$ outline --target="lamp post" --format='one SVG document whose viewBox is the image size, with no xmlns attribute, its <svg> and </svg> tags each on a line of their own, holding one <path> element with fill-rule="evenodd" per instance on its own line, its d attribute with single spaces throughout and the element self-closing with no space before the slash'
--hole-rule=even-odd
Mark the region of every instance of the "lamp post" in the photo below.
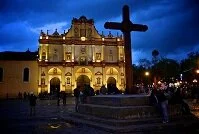
<svg viewBox="0 0 199 134">
<path fill-rule="evenodd" d="M 147 70 L 145 73 L 146 78 L 147 77 L 149 76 L 149 72 Z"/>
<path fill-rule="evenodd" d="M 148 71 L 145 71 L 146 81 L 147 88 L 149 83 L 149 78 L 148 78 L 150 74 Z"/>
<path fill-rule="evenodd" d="M 196 73 L 199 74 L 199 69 L 198 70 L 197 68 Z"/>
</svg>

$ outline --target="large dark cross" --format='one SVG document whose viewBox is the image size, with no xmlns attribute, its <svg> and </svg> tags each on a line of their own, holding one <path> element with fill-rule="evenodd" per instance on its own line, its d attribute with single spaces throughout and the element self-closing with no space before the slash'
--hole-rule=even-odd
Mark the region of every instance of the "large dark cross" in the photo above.
<svg viewBox="0 0 199 134">
<path fill-rule="evenodd" d="M 145 25 L 139 24 L 134 24 L 130 21 L 129 16 L 129 8 L 126 4 L 123 8 L 123 19 L 121 23 L 115 22 L 106 22 L 104 25 L 105 28 L 108 29 L 120 30 L 122 31 L 124 36 L 124 40 L 125 60 L 125 67 L 126 85 L 126 92 L 127 94 L 131 94 L 136 93 L 135 89 L 133 89 L 133 78 L 132 65 L 131 48 L 131 31 L 140 31 L 144 32 L 149 28 Z"/>
</svg>

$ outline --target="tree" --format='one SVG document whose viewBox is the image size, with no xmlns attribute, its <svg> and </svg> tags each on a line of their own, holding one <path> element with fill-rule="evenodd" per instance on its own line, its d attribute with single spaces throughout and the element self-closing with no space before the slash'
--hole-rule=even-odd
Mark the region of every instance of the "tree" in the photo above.
<svg viewBox="0 0 199 134">
<path fill-rule="evenodd" d="M 196 76 L 197 75 L 195 71 L 197 70 L 195 69 L 199 69 L 199 53 L 197 52 L 192 52 L 188 54 L 186 59 L 181 60 L 180 67 L 181 65 L 181 72 L 183 75 L 183 80 L 190 82 L 192 82 L 192 81 Z"/>
<path fill-rule="evenodd" d="M 139 62 L 139 66 L 141 66 L 146 69 L 147 69 L 151 67 L 151 62 L 147 59 L 143 58 L 145 59 L 140 59 Z"/>
<path fill-rule="evenodd" d="M 156 68 L 158 75 L 160 78 L 161 79 L 167 82 L 169 82 L 172 78 L 176 78 L 180 76 L 180 64 L 175 60 L 166 58 L 162 58 L 162 60 L 161 58 L 157 64 L 156 63 Z"/>
<path fill-rule="evenodd" d="M 159 52 L 158 50 L 153 50 L 152 53 L 152 63 L 155 64 L 156 64 L 158 60 Z"/>
<path fill-rule="evenodd" d="M 152 61 L 153 65 L 152 69 L 154 78 L 154 83 L 156 87 L 157 84 L 157 76 L 158 78 L 157 73 L 156 65 L 158 61 L 159 51 L 157 50 L 153 50 L 152 53 Z"/>
</svg>

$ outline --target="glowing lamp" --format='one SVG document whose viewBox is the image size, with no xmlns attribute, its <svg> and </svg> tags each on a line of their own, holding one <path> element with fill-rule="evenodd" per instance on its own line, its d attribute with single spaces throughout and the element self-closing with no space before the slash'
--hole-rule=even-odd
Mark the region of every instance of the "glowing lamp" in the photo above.
<svg viewBox="0 0 199 134">
<path fill-rule="evenodd" d="M 81 37 L 81 41 L 85 41 L 87 39 L 85 37 Z"/>
<path fill-rule="evenodd" d="M 199 69 L 198 70 L 197 68 L 196 73 L 199 74 Z"/>
<path fill-rule="evenodd" d="M 149 76 L 149 72 L 145 72 L 145 75 L 148 76 Z"/>
</svg>

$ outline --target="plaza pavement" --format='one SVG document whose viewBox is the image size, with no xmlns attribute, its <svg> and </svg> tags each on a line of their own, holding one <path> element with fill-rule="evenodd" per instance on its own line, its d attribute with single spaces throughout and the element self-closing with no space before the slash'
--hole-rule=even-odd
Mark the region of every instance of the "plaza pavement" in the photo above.
<svg viewBox="0 0 199 134">
<path fill-rule="evenodd" d="M 109 132 L 89 126 L 83 123 L 76 123 L 69 120 L 68 121 L 71 112 L 75 112 L 74 97 L 68 97 L 66 106 L 63 105 L 61 100 L 60 102 L 60 106 L 57 106 L 57 100 L 37 100 L 36 112 L 36 116 L 30 116 L 29 113 L 29 104 L 28 100 L 0 100 L 0 118 L 1 124 L 0 126 L 1 134 L 55 134 L 53 133 L 63 134 L 61 133 L 68 134 L 110 134 L 110 132 Z M 170 131 L 164 133 L 160 132 L 162 134 L 171 133 L 180 134 L 195 133 L 199 133 L 198 129 L 193 131 L 191 127 L 190 129 L 181 131 L 169 130 Z M 159 132 L 147 132 L 147 134 L 152 134 L 157 133 Z"/>
<path fill-rule="evenodd" d="M 60 106 L 57 106 L 57 101 L 55 100 L 37 100 L 36 112 L 36 116 L 30 116 L 29 113 L 29 103 L 26 99 L 26 101 L 22 100 L 1 100 L 0 103 L 0 110 L 1 130 L 0 134 L 43 134 L 54 133 L 63 134 L 61 133 L 68 134 L 108 134 L 108 132 L 107 132 L 90 127 L 87 126 L 83 124 L 78 124 L 64 119 L 68 117 L 70 112 L 75 112 L 74 109 L 74 97 L 68 97 L 66 106 L 63 105 L 61 100 L 60 102 Z"/>
</svg>

